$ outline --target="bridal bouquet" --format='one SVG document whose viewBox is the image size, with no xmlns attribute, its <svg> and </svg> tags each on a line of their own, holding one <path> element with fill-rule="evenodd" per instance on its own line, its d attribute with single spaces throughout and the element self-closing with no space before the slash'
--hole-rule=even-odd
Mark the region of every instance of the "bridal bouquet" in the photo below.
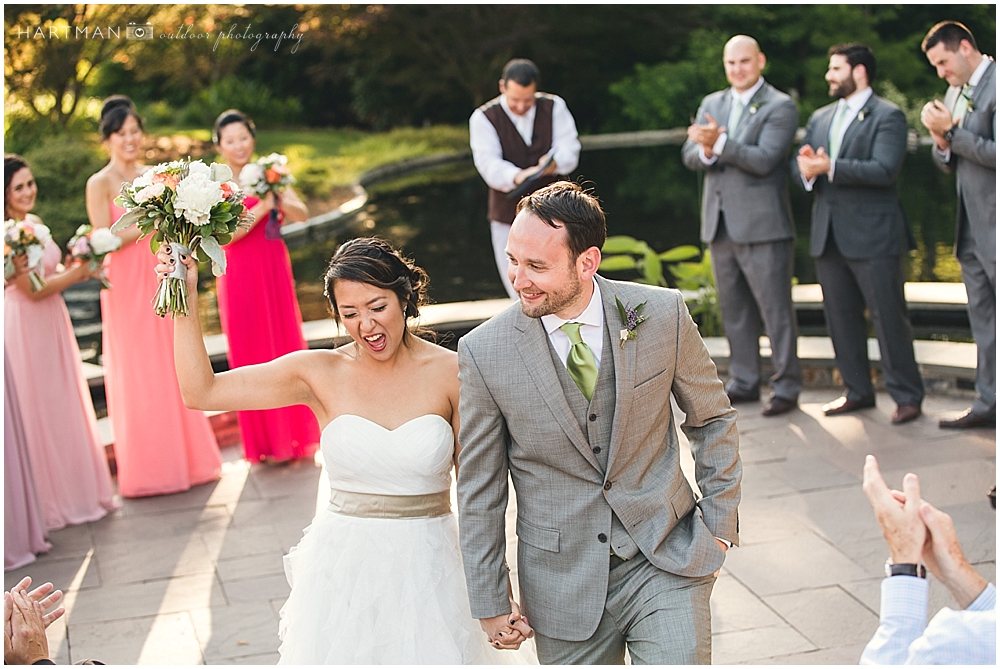
<svg viewBox="0 0 1000 669">
<path fill-rule="evenodd" d="M 207 165 L 201 161 L 181 160 L 157 165 L 129 184 L 124 184 L 115 202 L 127 210 L 111 228 L 114 233 L 137 225 L 142 237 L 149 236 L 151 249 L 155 252 L 161 244 L 166 243 L 175 262 L 174 272 L 161 282 L 153 301 L 155 313 L 160 316 L 188 315 L 186 268 L 180 261 L 181 254 L 193 254 L 201 262 L 211 261 L 214 276 L 225 274 L 226 260 L 222 246 L 229 243 L 238 227 L 249 225 L 253 218 L 243 207 L 243 193 L 232 179 L 232 170 L 223 164 Z"/>
<path fill-rule="evenodd" d="M 270 192 L 277 198 L 283 190 L 295 182 L 294 177 L 287 166 L 287 157 L 276 152 L 243 166 L 239 177 L 241 185 L 249 192 L 254 193 L 263 198 Z M 280 239 L 280 225 L 278 208 L 273 208 L 265 230 L 265 237 L 269 239 Z"/>
<path fill-rule="evenodd" d="M 122 244 L 122 240 L 107 228 L 99 228 L 95 230 L 88 223 L 77 228 L 74 236 L 68 243 L 69 252 L 73 258 L 89 261 L 89 270 L 93 272 L 102 266 L 105 258 L 108 254 L 119 249 Z M 109 289 L 113 286 L 102 273 L 99 277 L 102 287 Z"/>
<path fill-rule="evenodd" d="M 13 260 L 15 255 L 26 255 L 28 260 L 29 276 L 33 293 L 45 287 L 46 283 L 36 270 L 44 254 L 44 246 L 52 238 L 48 227 L 41 223 L 33 223 L 11 219 L 4 222 L 4 238 L 5 280 L 16 274 Z"/>
</svg>

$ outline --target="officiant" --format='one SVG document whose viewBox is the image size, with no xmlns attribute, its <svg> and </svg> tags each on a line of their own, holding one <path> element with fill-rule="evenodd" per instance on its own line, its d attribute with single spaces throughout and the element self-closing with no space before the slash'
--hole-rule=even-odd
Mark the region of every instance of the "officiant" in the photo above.
<svg viewBox="0 0 1000 669">
<path fill-rule="evenodd" d="M 578 163 L 580 148 L 575 122 L 564 100 L 558 96 L 537 91 L 540 75 L 537 66 L 528 59 L 512 59 L 504 66 L 499 84 L 500 95 L 475 110 L 470 118 L 470 142 L 475 166 L 489 188 L 488 216 L 490 221 L 493 250 L 500 276 L 508 295 L 513 299 L 518 298 L 507 276 L 508 261 L 505 249 L 516 206 L 520 198 L 566 176 L 575 169 Z"/>
</svg>

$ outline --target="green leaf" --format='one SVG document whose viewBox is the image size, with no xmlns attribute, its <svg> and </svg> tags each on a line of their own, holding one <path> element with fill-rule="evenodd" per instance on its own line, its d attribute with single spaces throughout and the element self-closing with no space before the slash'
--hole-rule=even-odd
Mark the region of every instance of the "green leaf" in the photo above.
<svg viewBox="0 0 1000 669">
<path fill-rule="evenodd" d="M 621 319 L 624 324 L 627 320 L 627 315 L 626 308 L 619 298 L 616 294 L 615 299 L 616 305 Z"/>
<path fill-rule="evenodd" d="M 214 276 L 220 276 L 226 272 L 226 256 L 218 241 L 214 237 L 207 236 L 202 241 L 201 248 L 211 259 L 213 264 L 212 268 Z"/>
<path fill-rule="evenodd" d="M 650 250 L 644 257 L 642 262 L 644 269 L 643 273 L 644 277 L 652 285 L 664 285 L 661 261 L 656 253 Z"/>
<path fill-rule="evenodd" d="M 642 254 L 646 246 L 645 242 L 641 242 L 630 236 L 618 235 L 620 236 L 611 236 L 607 238 L 602 248 L 602 253 L 614 254 L 627 253 Z"/>
<path fill-rule="evenodd" d="M 126 212 L 111 226 L 111 232 L 118 232 L 129 228 L 138 223 L 143 218 L 145 218 L 146 214 L 144 210 L 136 208 Z"/>
<path fill-rule="evenodd" d="M 636 269 L 636 261 L 633 257 L 625 255 L 618 255 L 616 256 L 608 256 L 603 258 L 599 266 L 599 270 L 608 271 L 620 271 Z"/>
<path fill-rule="evenodd" d="M 697 257 L 700 253 L 700 249 L 692 245 L 682 245 L 668 250 L 659 255 L 660 260 L 664 262 L 677 262 L 689 260 Z"/>
</svg>

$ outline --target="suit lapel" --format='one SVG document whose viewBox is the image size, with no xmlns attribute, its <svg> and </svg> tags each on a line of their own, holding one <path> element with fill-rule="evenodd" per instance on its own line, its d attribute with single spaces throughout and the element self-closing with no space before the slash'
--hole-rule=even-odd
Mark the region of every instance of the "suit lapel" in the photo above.
<svg viewBox="0 0 1000 669">
<path fill-rule="evenodd" d="M 548 336 L 540 320 L 528 317 L 521 314 L 516 327 L 522 333 L 515 344 L 525 366 L 543 399 L 559 426 L 573 444 L 594 468 L 603 475 L 603 470 L 592 452 L 588 442 L 574 416 L 572 410 L 566 400 L 555 370 L 549 348 Z"/>
<path fill-rule="evenodd" d="M 848 125 L 841 143 L 840 152 L 840 156 L 844 155 L 854 137 L 859 131 L 860 125 L 865 122 L 865 118 L 872 113 L 876 103 L 876 98 L 873 92 L 863 107 Z"/>
<path fill-rule="evenodd" d="M 597 275 L 598 284 L 600 288 L 604 312 L 605 324 L 611 335 L 611 359 L 615 365 L 616 387 L 615 409 L 609 446 L 607 470 L 611 471 L 612 463 L 624 432 L 626 419 L 630 408 L 634 389 L 636 350 L 638 339 L 627 342 L 623 349 L 620 345 L 618 333 L 624 327 L 615 303 L 616 293 L 611 283 Z M 606 364 L 610 353 L 606 351 L 602 354 L 602 364 Z M 638 304 L 630 304 L 623 297 L 622 301 L 627 307 L 634 308 Z"/>
<path fill-rule="evenodd" d="M 978 108 L 983 104 L 986 91 L 995 90 L 995 62 L 991 62 L 985 71 L 978 84 L 973 91 L 972 99 L 973 107 Z"/>
</svg>

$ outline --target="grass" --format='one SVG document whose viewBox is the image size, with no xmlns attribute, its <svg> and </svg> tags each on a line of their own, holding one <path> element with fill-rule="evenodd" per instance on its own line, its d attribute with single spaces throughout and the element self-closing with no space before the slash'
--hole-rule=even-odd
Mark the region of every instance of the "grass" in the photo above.
<svg viewBox="0 0 1000 669">
<path fill-rule="evenodd" d="M 366 170 L 402 160 L 469 149 L 468 128 L 456 126 L 431 126 L 426 128 L 400 128 L 380 133 L 370 133 L 354 129 L 331 128 L 317 129 L 267 129 L 259 131 L 257 141 L 257 153 L 263 155 L 273 152 L 283 153 L 288 156 L 290 166 L 298 182 L 297 188 L 308 198 L 323 198 L 334 189 L 351 186 Z M 204 141 L 210 140 L 210 131 L 203 129 L 186 129 L 170 127 L 158 127 L 148 130 L 152 135 L 183 135 Z"/>
</svg>

